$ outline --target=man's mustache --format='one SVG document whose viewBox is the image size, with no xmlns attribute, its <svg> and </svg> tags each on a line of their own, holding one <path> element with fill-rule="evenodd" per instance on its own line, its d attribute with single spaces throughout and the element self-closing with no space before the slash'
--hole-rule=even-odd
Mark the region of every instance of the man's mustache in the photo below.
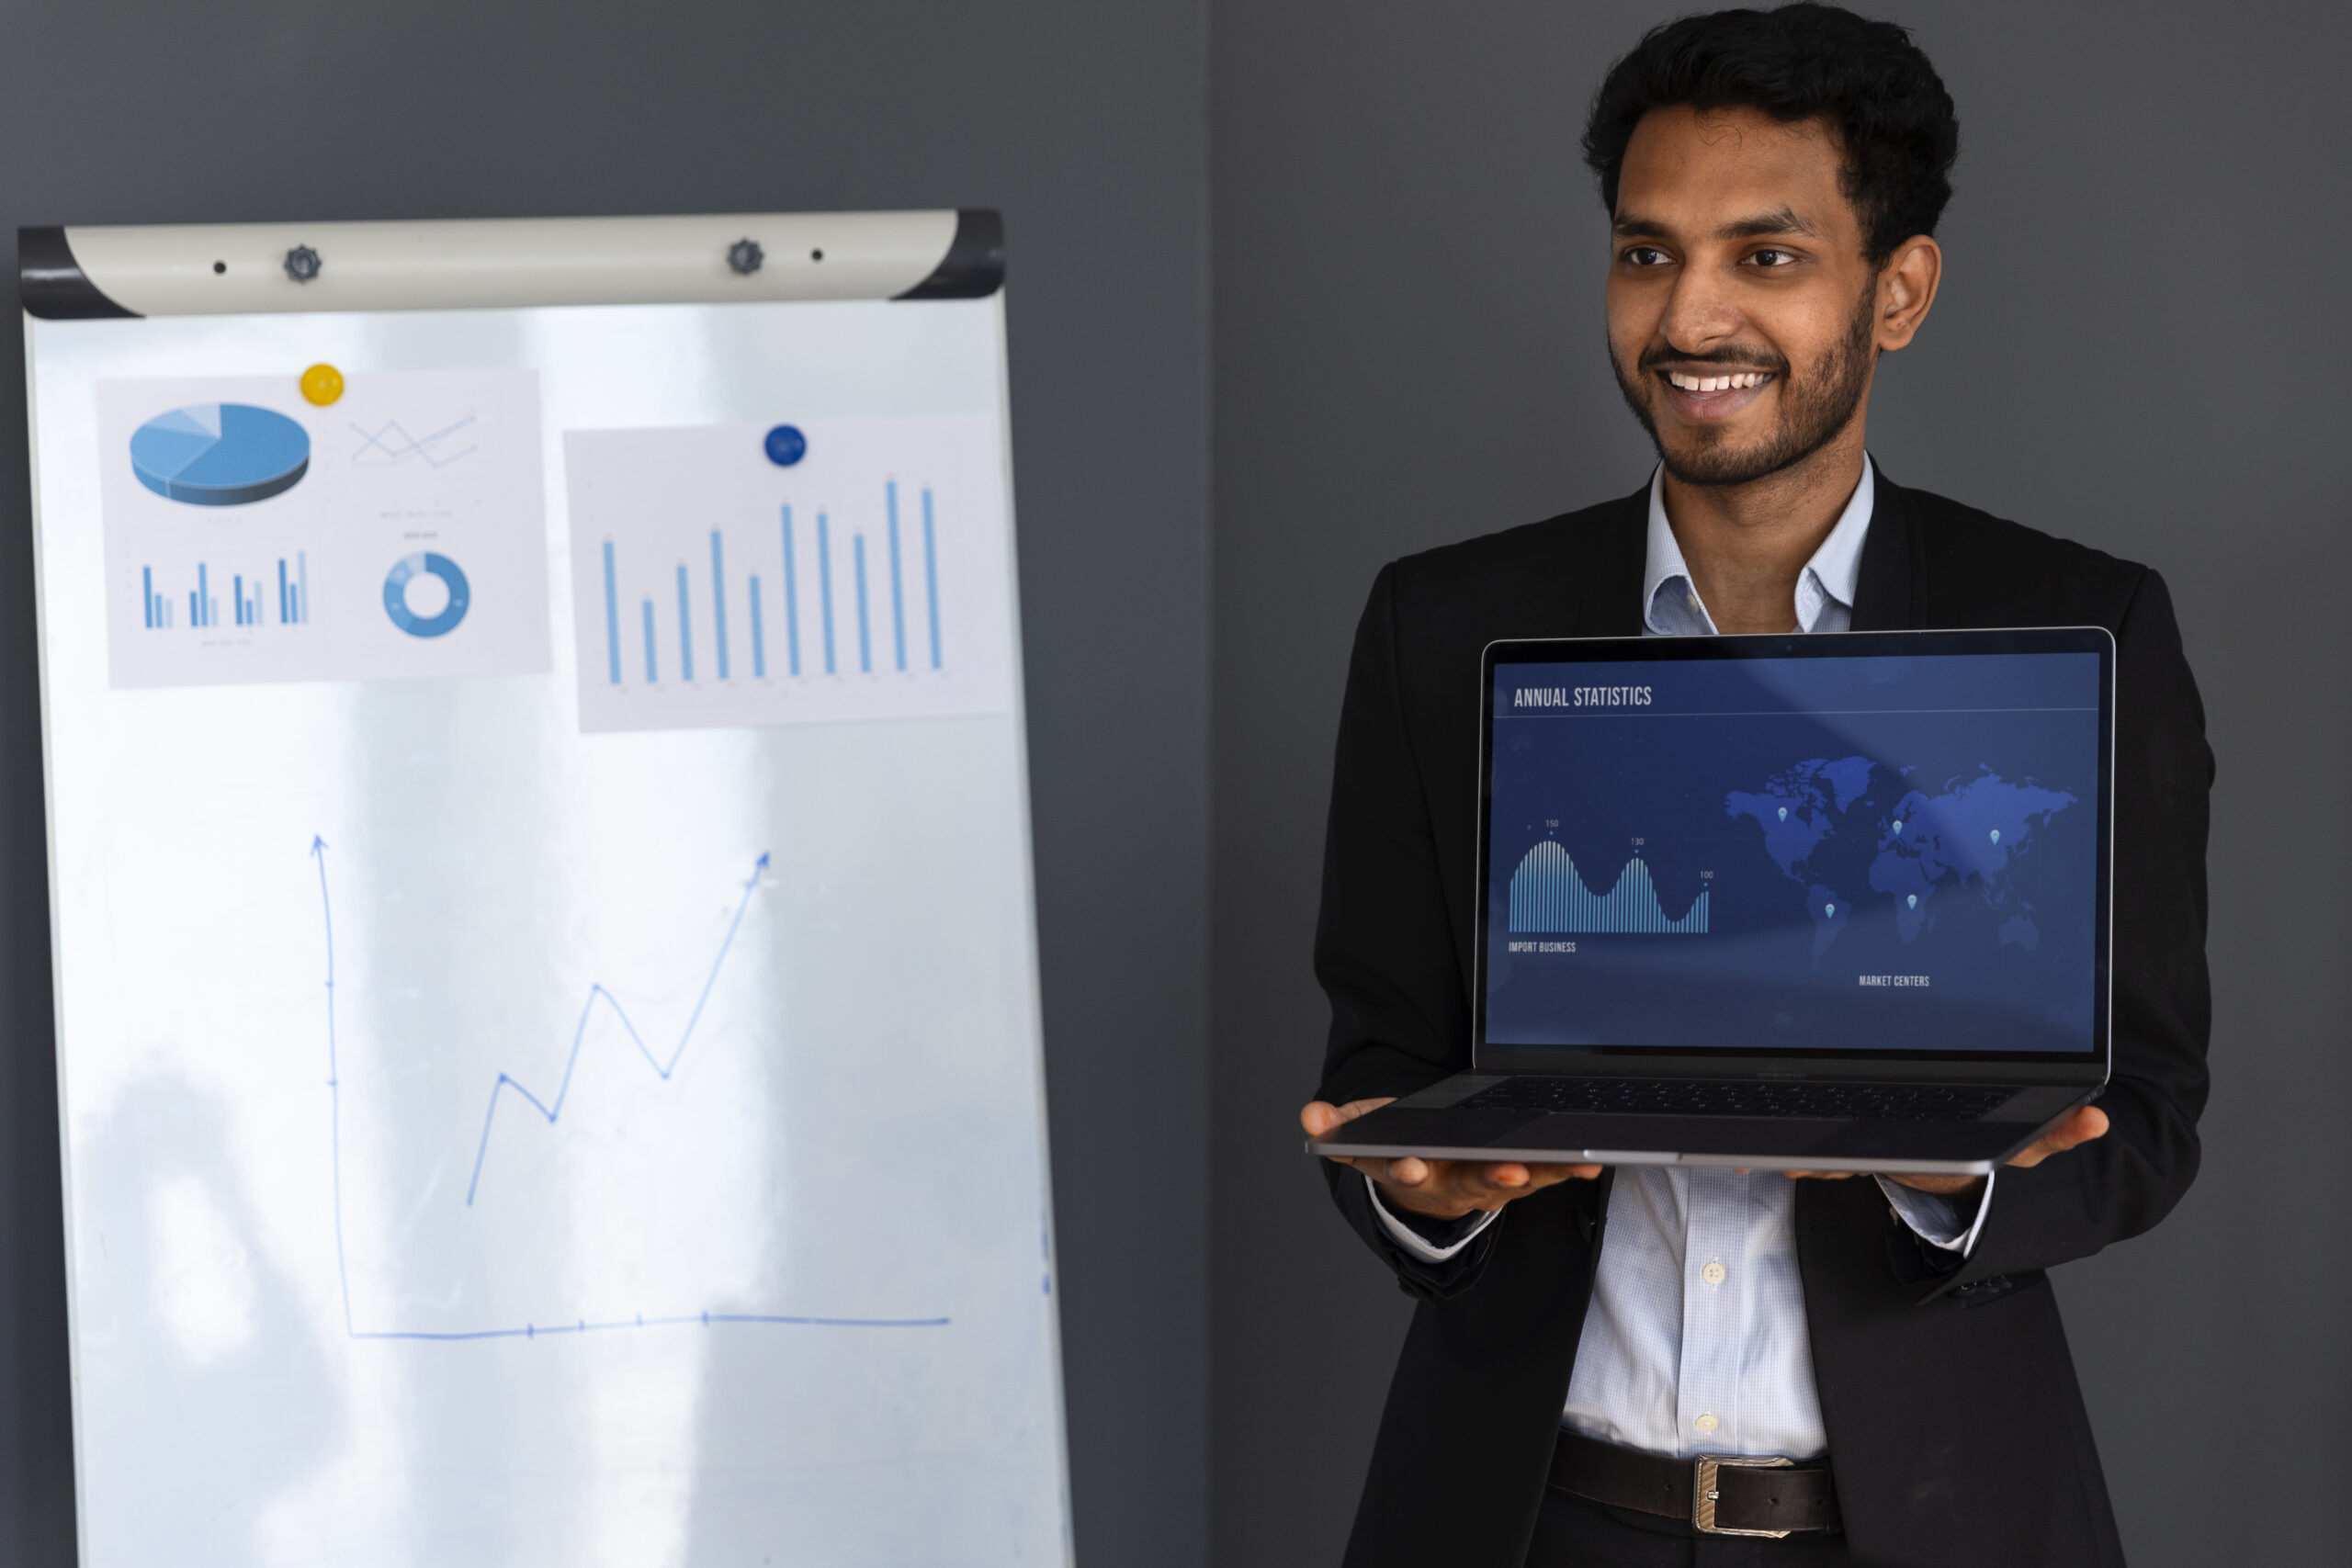
<svg viewBox="0 0 2352 1568">
<path fill-rule="evenodd" d="M 1637 360 L 1637 372 L 1651 372 L 1670 365 L 1721 365 L 1743 370 L 1761 371 L 1785 378 L 1789 363 L 1781 355 L 1766 356 L 1727 349 L 1700 354 L 1684 353 L 1658 346 L 1654 346 L 1644 351 Z"/>
</svg>

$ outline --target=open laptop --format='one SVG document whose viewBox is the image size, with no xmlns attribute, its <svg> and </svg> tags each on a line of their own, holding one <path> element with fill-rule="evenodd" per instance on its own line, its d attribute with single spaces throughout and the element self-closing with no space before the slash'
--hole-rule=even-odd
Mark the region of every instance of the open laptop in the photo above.
<svg viewBox="0 0 2352 1568">
<path fill-rule="evenodd" d="M 2101 1090 L 2108 1076 L 2114 642 L 2103 628 L 1531 640 L 1493 643 L 1483 660 L 1473 1069 L 1338 1128 L 1307 1146 L 1321 1155 L 1968 1174 L 1987 1172 Z"/>
</svg>

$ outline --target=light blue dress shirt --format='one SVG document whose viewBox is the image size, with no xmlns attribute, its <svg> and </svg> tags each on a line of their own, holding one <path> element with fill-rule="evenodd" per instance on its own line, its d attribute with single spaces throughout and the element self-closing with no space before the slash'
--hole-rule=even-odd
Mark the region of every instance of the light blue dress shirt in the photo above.
<svg viewBox="0 0 2352 1568">
<path fill-rule="evenodd" d="M 1793 1237 L 1795 1183 L 1776 1171 L 1747 1173 L 1701 1167 L 1627 1166 L 1616 1171 L 1592 1293 L 1563 1416 L 1564 1426 L 1606 1441 L 1677 1457 L 1709 1454 L 1818 1456 L 1827 1450 L 1811 1358 L 1804 1296 Z M 1847 631 L 1874 497 L 1874 468 L 1866 456 L 1861 479 L 1836 525 L 1800 575 L 1793 607 L 1797 625 L 1806 633 Z M 1695 589 L 1664 507 L 1662 471 L 1651 483 L 1644 597 L 1645 635 L 1714 635 L 1717 629 Z M 1879 1184 L 1896 1213 L 1925 1240 L 1964 1256 L 1972 1248 L 1991 1202 L 1990 1179 L 1972 1216 L 1952 1201 L 1881 1179 Z M 1411 1256 L 1434 1264 L 1451 1258 L 1494 1221 L 1489 1215 L 1443 1246 L 1423 1239 L 1381 1204 L 1374 1187 L 1374 1206 L 1385 1230 Z"/>
</svg>

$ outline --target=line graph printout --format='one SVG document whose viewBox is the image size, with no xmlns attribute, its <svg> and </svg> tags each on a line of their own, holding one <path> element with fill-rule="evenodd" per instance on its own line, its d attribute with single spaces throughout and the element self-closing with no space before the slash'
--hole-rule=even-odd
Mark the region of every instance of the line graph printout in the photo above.
<svg viewBox="0 0 2352 1568">
<path fill-rule="evenodd" d="M 98 382 L 96 469 L 101 479 L 108 576 L 105 603 L 112 683 L 123 687 L 543 672 L 548 669 L 548 583 L 537 375 L 511 370 L 355 372 L 325 407 L 306 400 L 290 369 L 285 375 L 110 378 Z"/>
<path fill-rule="evenodd" d="M 1003 711 L 1010 700 L 1012 660 L 1002 457 L 987 420 L 967 415 L 885 419 L 816 419 L 689 428 L 568 432 L 564 447 L 573 526 L 574 627 L 582 728 L 590 731 L 965 715 Z"/>
<path fill-rule="evenodd" d="M 1003 449 L 1001 305 L 988 299 L 31 322 L 79 1527 L 85 1568 L 701 1568 L 701 1564 L 1025 1564 L 1069 1561 L 1019 694 L 956 722 L 728 723 L 582 734 L 576 638 L 542 636 L 537 667 L 382 663 L 304 663 L 265 644 L 368 616 L 430 652 L 503 614 L 505 583 L 462 517 L 345 584 L 330 530 L 377 523 L 334 508 L 272 536 L 266 512 L 317 493 L 429 494 L 511 449 L 492 383 L 536 386 L 528 578 L 548 620 L 603 603 L 563 501 L 564 431 L 769 429 L 775 407 L 804 409 L 812 463 L 831 422 L 969 421 Z M 928 599 L 917 597 L 922 487 L 933 488 L 944 669 L 987 646 L 946 533 L 970 525 L 966 480 L 947 464 L 898 468 L 909 665 L 929 658 Z M 260 568 L 220 554 L 118 556 L 103 453 L 122 451 L 123 479 L 175 526 L 248 529 L 272 550 Z M 125 636 L 209 655 L 186 622 L 192 591 L 245 675 L 127 687 L 111 655 Z M 837 515 L 867 540 L 869 648 L 886 649 L 888 502 L 852 497 Z M 341 432 L 258 382 L 323 361 L 346 372 Z M 147 423 L 195 408 L 139 446 L 144 472 L 170 487 L 276 495 L 177 501 L 147 486 L 125 443 Z M 397 630 L 385 592 L 397 559 L 401 610 L 426 625 L 469 594 L 460 625 L 436 637 Z M 467 397 L 369 398 L 387 364 Z M 746 600 L 729 600 L 729 671 L 752 658 Z M 729 589 L 774 570 L 727 535 Z M 1011 578 L 998 571 L 995 636 L 1013 635 Z M 695 517 L 698 574 L 724 517 Z"/>
</svg>

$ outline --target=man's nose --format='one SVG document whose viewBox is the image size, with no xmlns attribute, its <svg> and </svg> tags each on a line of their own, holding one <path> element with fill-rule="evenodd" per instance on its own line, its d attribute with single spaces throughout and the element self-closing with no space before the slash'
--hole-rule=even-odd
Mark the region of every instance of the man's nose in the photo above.
<svg viewBox="0 0 2352 1568">
<path fill-rule="evenodd" d="M 1736 336 L 1745 323 L 1745 317 L 1732 299 L 1728 288 L 1712 267 L 1685 266 L 1676 279 L 1658 326 L 1661 334 L 1676 351 L 1693 354 L 1704 353 Z"/>
</svg>

